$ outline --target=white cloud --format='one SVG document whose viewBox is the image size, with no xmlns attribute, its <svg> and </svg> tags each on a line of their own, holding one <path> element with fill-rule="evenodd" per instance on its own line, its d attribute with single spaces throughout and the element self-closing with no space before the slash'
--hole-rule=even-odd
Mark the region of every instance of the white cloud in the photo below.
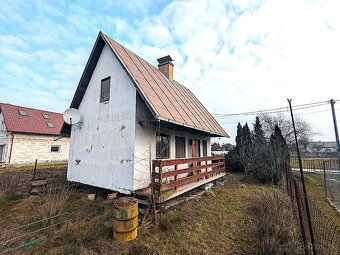
<svg viewBox="0 0 340 255">
<path fill-rule="evenodd" d="M 12 64 L 2 68 L 21 78 L 24 74 L 30 77 L 29 86 L 46 84 L 56 96 L 56 100 L 61 102 L 59 109 L 70 102 L 90 52 L 99 28 L 134 52 L 153 64 L 157 65 L 156 59 L 169 53 L 175 60 L 174 78 L 191 89 L 210 111 L 228 113 L 248 111 L 278 107 L 286 105 L 286 98 L 293 98 L 293 104 L 327 100 L 340 94 L 340 77 L 338 73 L 340 58 L 340 0 L 318 1 L 291 0 L 245 1 L 224 0 L 181 1 L 177 0 L 168 4 L 157 14 L 150 14 L 149 9 L 157 4 L 150 1 L 124 2 L 99 1 L 94 12 L 90 9 L 89 4 L 67 6 L 67 14 L 63 15 L 53 5 L 38 1 L 37 18 L 25 20 L 22 18 L 26 8 L 32 8 L 27 2 L 23 2 L 20 8 L 5 2 L 0 2 L 0 22 L 6 20 L 24 28 L 27 34 L 20 33 L 8 35 L 0 34 L 0 55 Z M 317 131 L 322 131 L 324 136 L 319 139 L 333 140 L 332 124 L 320 124 L 320 115 L 328 123 L 330 112 L 306 115 Z M 233 123 L 224 126 L 228 133 L 235 134 L 237 121 L 252 119 L 247 117 L 242 119 L 227 119 L 220 122 Z M 111 16 L 110 10 L 118 8 L 131 16 Z M 0 87 L 6 98 L 11 97 L 11 93 Z M 63 20 L 63 24 L 57 23 L 49 14 Z M 4 79 L 10 82 L 10 76 L 3 74 Z M 29 103 L 25 98 L 14 94 L 19 98 Z M 35 93 L 30 99 L 36 98 L 39 94 Z M 133 15 L 145 14 L 134 19 Z M 32 49 L 33 45 L 40 49 Z"/>
</svg>

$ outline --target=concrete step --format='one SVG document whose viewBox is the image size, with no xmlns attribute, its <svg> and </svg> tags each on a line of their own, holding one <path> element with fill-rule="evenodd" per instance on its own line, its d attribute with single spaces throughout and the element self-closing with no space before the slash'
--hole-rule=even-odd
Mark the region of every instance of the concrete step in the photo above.
<svg viewBox="0 0 340 255">
<path fill-rule="evenodd" d="M 146 205 L 146 206 L 150 205 L 150 204 L 149 200 L 139 199 L 137 199 L 139 204 Z"/>
</svg>

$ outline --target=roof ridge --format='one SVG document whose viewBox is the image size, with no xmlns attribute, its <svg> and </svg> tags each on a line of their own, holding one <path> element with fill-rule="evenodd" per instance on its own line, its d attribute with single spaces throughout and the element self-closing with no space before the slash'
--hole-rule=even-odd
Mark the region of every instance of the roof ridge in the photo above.
<svg viewBox="0 0 340 255">
<path fill-rule="evenodd" d="M 21 108 L 33 110 L 38 111 L 49 113 L 57 114 L 60 115 L 64 115 L 61 113 L 55 112 L 43 110 L 39 109 L 33 108 L 22 106 L 12 104 L 8 103 L 0 103 L 0 105 L 7 105 Z"/>
<path fill-rule="evenodd" d="M 118 44 L 123 48 L 132 54 L 148 63 L 155 69 L 161 73 L 162 75 L 166 75 L 165 74 L 153 65 L 148 61 L 142 57 L 138 55 L 124 46 L 116 40 L 112 38 L 106 34 L 101 31 L 103 35 L 107 37 L 112 40 Z M 173 83 L 173 82 L 177 82 L 180 85 L 186 88 L 187 88 L 187 87 L 176 80 L 174 79 L 169 79 L 169 81 Z"/>
</svg>

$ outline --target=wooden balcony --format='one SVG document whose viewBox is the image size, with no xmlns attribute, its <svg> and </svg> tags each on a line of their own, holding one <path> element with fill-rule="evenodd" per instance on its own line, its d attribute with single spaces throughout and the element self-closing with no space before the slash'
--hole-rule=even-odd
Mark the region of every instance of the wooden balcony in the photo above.
<svg viewBox="0 0 340 255">
<path fill-rule="evenodd" d="M 153 161 L 152 174 L 152 183 L 157 204 L 168 200 L 181 194 L 204 184 L 212 181 L 225 175 L 225 160 L 224 156 L 212 156 L 208 157 L 187 158 L 177 159 L 159 159 Z"/>
</svg>

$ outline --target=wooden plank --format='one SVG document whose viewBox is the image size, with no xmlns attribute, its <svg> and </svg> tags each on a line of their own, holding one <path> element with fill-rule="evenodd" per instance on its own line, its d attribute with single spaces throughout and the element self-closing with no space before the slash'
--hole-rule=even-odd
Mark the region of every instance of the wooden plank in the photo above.
<svg viewBox="0 0 340 255">
<path fill-rule="evenodd" d="M 218 168 L 220 169 L 213 170 L 206 173 L 207 172 L 205 172 L 192 176 L 179 179 L 179 180 L 168 183 L 162 184 L 162 186 L 161 190 L 164 191 L 171 188 L 185 184 L 186 184 L 192 181 L 203 178 L 206 176 L 211 176 L 214 174 L 219 173 L 226 170 L 223 168 Z"/>
<path fill-rule="evenodd" d="M 190 158 L 178 159 L 174 159 L 158 160 L 156 161 L 161 161 L 162 166 L 167 166 L 183 164 L 190 163 L 205 161 L 218 160 L 224 160 L 224 156 L 210 156 L 208 157 Z"/>
<path fill-rule="evenodd" d="M 163 172 L 162 174 L 163 178 L 180 175 L 181 174 L 183 174 L 199 170 L 216 166 L 223 166 L 224 164 L 224 162 L 216 162 L 218 163 L 214 163 L 206 165 L 202 165 L 194 167 L 191 167 L 175 171 Z"/>
</svg>

